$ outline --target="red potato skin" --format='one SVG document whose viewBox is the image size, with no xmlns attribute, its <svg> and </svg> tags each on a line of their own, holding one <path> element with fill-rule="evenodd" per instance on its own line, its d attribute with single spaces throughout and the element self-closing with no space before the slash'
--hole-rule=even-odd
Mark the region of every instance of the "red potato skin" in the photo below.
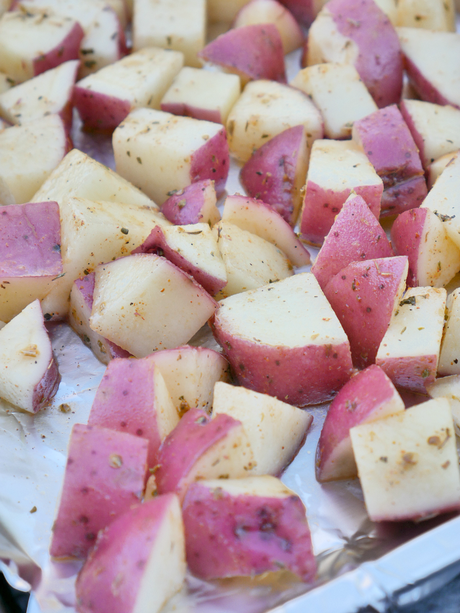
<svg viewBox="0 0 460 613">
<path fill-rule="evenodd" d="M 370 210 L 366 203 L 360 196 L 356 196 L 345 204 L 337 216 L 311 269 L 322 289 L 326 286 L 329 280 L 351 262 L 393 256 L 393 251 L 384 230 Z"/>
<path fill-rule="evenodd" d="M 222 129 L 191 155 L 190 179 L 192 183 L 209 179 L 214 181 L 215 188 L 217 196 L 221 196 L 225 189 L 225 185 L 228 177 L 230 162 L 229 151 L 225 128 L 223 126 Z"/>
<path fill-rule="evenodd" d="M 61 64 L 70 60 L 74 60 L 79 59 L 80 44 L 84 36 L 84 32 L 80 24 L 76 22 L 72 29 L 62 41 L 59 46 L 40 56 L 34 59 L 32 64 L 34 77 Z"/>
<path fill-rule="evenodd" d="M 353 453 L 349 433 L 351 428 L 372 419 L 372 415 L 383 405 L 391 400 L 395 392 L 394 386 L 381 368 L 375 365 L 371 365 L 351 378 L 339 392 L 332 402 L 325 419 L 319 440 L 316 453 L 316 477 L 319 482 L 324 482 L 332 479 L 325 478 L 326 472 L 331 470 L 330 463 L 330 457 L 339 443 L 348 439 L 350 453 Z M 348 474 L 340 474 L 342 479 L 356 478 L 356 472 Z"/>
<path fill-rule="evenodd" d="M 216 204 L 216 198 L 214 184 L 212 180 L 208 179 L 202 181 L 198 181 L 174 193 L 161 205 L 160 209 L 164 216 L 172 223 L 176 225 L 181 225 L 194 224 L 208 221 L 204 219 L 202 210 L 207 200 L 212 199 Z"/>
<path fill-rule="evenodd" d="M 379 108 L 398 103 L 401 97 L 402 88 L 403 66 L 401 48 L 398 36 L 389 19 L 373 0 L 331 0 L 327 5 L 327 10 L 332 14 L 338 30 L 342 35 L 351 39 L 357 44 L 359 52 L 355 67 Z"/>
<path fill-rule="evenodd" d="M 73 103 L 77 109 L 84 126 L 89 129 L 112 131 L 124 120 L 131 110 L 131 104 L 128 100 L 124 100 L 114 97 L 76 85 L 73 94 Z"/>
<path fill-rule="evenodd" d="M 218 278 L 212 276 L 205 271 L 193 265 L 184 257 L 179 253 L 170 247 L 160 226 L 155 226 L 143 244 L 132 251 L 132 254 L 143 253 L 152 253 L 163 256 L 186 273 L 190 275 L 210 294 L 214 296 L 227 284 L 227 280 Z"/>
<path fill-rule="evenodd" d="M 274 24 L 260 24 L 256 25 L 250 25 L 230 30 L 207 45 L 197 55 L 204 61 L 220 65 L 237 73 L 249 80 L 269 79 L 282 83 L 286 83 L 284 56 L 281 38 L 277 28 Z"/>
<path fill-rule="evenodd" d="M 312 549 L 311 538 L 304 507 L 300 499 L 294 495 L 283 498 L 274 498 L 252 495 L 231 496 L 223 490 L 210 490 L 197 482 L 190 486 L 183 503 L 183 513 L 186 542 L 187 563 L 192 573 L 203 579 L 210 579 L 237 576 L 251 576 L 269 571 L 277 571 L 285 567 L 306 582 L 312 582 L 316 575 L 316 564 Z"/>
<path fill-rule="evenodd" d="M 303 151 L 303 158 L 307 160 L 307 147 L 305 127 L 301 125 L 288 129 L 274 137 L 257 150 L 241 169 L 240 174 L 241 183 L 249 196 L 255 199 L 259 199 L 268 204 L 292 226 L 296 223 L 299 206 L 300 195 L 295 189 L 297 175 L 302 173 L 305 181 L 307 166 L 298 168 L 298 161 L 302 156 L 301 152 Z"/>
<path fill-rule="evenodd" d="M 148 464 L 150 468 L 156 465 L 158 451 L 162 441 L 158 428 L 158 415 L 159 407 L 155 405 L 154 375 L 155 365 L 153 356 L 141 359 L 116 359 L 110 362 L 96 393 L 88 420 L 88 425 L 108 428 L 147 439 L 149 441 Z"/>
<path fill-rule="evenodd" d="M 57 202 L 51 201 L 47 202 L 4 206 L 0 207 L 0 274 L 3 280 L 9 277 L 25 277 L 56 276 L 62 273 L 62 261 L 60 251 L 61 238 L 60 233 L 60 214 Z"/>
<path fill-rule="evenodd" d="M 50 553 L 52 557 L 66 557 L 85 558 L 89 550 L 94 544 L 98 531 L 104 528 L 123 512 L 128 510 L 133 504 L 138 504 L 143 490 L 147 469 L 148 440 L 104 428 L 76 424 L 72 431 L 61 499 L 57 516 L 54 524 Z"/>
<path fill-rule="evenodd" d="M 416 145 L 409 129 L 396 105 L 392 105 L 375 112 L 355 122 L 353 126 L 353 136 L 357 135 L 367 156 L 384 183 L 384 189 L 390 188 L 403 181 L 414 177 L 423 175 L 423 169 Z"/>
<path fill-rule="evenodd" d="M 98 537 L 95 547 L 91 551 L 85 564 L 79 574 L 76 583 L 77 609 L 79 613 L 100 613 L 105 610 L 114 613 L 125 613 L 132 611 L 149 556 L 174 495 L 166 494 L 136 506 L 113 521 Z M 118 589 L 112 588 L 118 585 Z"/>
<path fill-rule="evenodd" d="M 421 208 L 417 208 L 404 212 L 398 216 L 394 222 L 391 231 L 391 239 L 396 255 L 407 255 L 409 264 L 409 271 L 407 281 L 407 285 L 411 287 L 418 287 L 417 266 L 418 258 L 421 247 L 425 224 L 429 209 Z"/>
<path fill-rule="evenodd" d="M 323 291 L 340 321 L 346 334 L 349 338 L 354 365 L 359 368 L 364 368 L 374 363 L 378 349 L 389 324 L 393 310 L 395 297 L 402 277 L 407 276 L 407 256 L 378 259 L 352 263 L 343 269 L 328 282 Z"/>
<path fill-rule="evenodd" d="M 436 377 L 438 357 L 434 355 L 428 356 L 406 357 L 397 358 L 378 359 L 377 363 L 391 380 L 396 387 L 423 394 L 427 394 L 427 387 L 434 383 Z"/>
<path fill-rule="evenodd" d="M 336 216 L 342 208 L 344 203 L 351 194 L 353 190 L 349 189 L 338 192 L 328 189 L 311 181 L 307 181 L 304 205 L 301 215 L 300 224 L 300 232 L 303 239 L 310 243 L 317 245 L 321 245 L 325 237 L 329 232 L 334 222 Z M 373 186 L 358 186 L 353 189 L 357 196 L 361 196 L 368 205 L 375 218 L 378 219 L 380 215 L 380 203 L 383 190 L 382 184 Z"/>
<path fill-rule="evenodd" d="M 286 403 L 300 407 L 325 402 L 331 399 L 335 394 L 349 379 L 352 373 L 352 365 L 349 344 L 319 346 L 311 345 L 299 348 L 275 347 L 237 338 L 219 326 L 218 312 L 211 324 L 214 335 L 230 364 L 233 372 L 240 385 L 258 392 L 273 396 Z"/>
<path fill-rule="evenodd" d="M 44 376 L 41 380 L 35 387 L 33 393 L 32 406 L 33 404 L 33 412 L 36 413 L 54 398 L 58 390 L 61 379 L 57 363 L 54 357 L 53 357 L 50 362 L 46 372 Z"/>
<path fill-rule="evenodd" d="M 186 116 L 201 120 L 210 121 L 216 123 L 223 123 L 220 111 L 218 110 L 213 110 L 194 106 L 186 103 L 172 102 L 167 103 L 161 103 L 161 110 L 175 115 Z"/>
<path fill-rule="evenodd" d="M 408 210 L 414 209 L 420 206 L 425 198 L 428 192 L 426 180 L 424 176 L 418 176 L 384 190 L 381 203 L 381 218 L 390 217 L 401 213 Z"/>
<path fill-rule="evenodd" d="M 301 25 L 308 28 L 316 17 L 316 13 L 314 9 L 312 0 L 279 0 L 279 2 L 287 8 Z"/>
<path fill-rule="evenodd" d="M 241 422 L 225 414 L 220 414 L 213 419 L 203 410 L 191 408 L 181 419 L 176 427 L 165 439 L 160 449 L 158 457 L 158 468 L 155 474 L 158 492 L 162 494 L 175 491 L 182 499 L 184 494 L 183 488 L 185 479 L 197 460 L 209 449 L 225 437 L 230 430 L 241 427 Z"/>
<path fill-rule="evenodd" d="M 460 106 L 454 102 L 447 99 L 436 89 L 430 81 L 426 79 L 417 66 L 406 56 L 404 56 L 404 67 L 407 73 L 411 85 L 422 100 L 441 105 L 450 105 L 460 109 Z"/>
</svg>

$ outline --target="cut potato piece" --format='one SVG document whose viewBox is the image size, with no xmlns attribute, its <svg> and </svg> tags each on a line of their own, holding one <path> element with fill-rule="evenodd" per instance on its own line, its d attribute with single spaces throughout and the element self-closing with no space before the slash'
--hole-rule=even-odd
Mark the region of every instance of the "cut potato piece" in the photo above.
<svg viewBox="0 0 460 613">
<path fill-rule="evenodd" d="M 261 393 L 266 393 L 290 404 L 301 406 L 319 403 L 330 399 L 351 376 L 351 356 L 348 340 L 338 320 L 313 275 L 309 273 L 301 273 L 273 284 L 233 296 L 222 301 L 211 325 L 216 339 L 222 347 L 240 384 Z"/>
<path fill-rule="evenodd" d="M 446 320 L 439 359 L 438 375 L 449 375 L 460 374 L 460 289 L 455 289 L 450 295 L 447 302 Z"/>
<path fill-rule="evenodd" d="M 97 267 L 93 307 L 90 323 L 92 328 L 136 357 L 145 357 L 157 350 L 176 347 L 185 343 L 200 329 L 213 314 L 218 305 L 207 292 L 190 277 L 164 258 L 151 254 L 136 254 Z"/>
</svg>

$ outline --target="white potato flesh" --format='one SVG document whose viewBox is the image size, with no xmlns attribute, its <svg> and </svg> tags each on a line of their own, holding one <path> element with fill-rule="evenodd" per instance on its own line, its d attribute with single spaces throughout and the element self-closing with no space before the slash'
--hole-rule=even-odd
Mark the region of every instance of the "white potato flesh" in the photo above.
<svg viewBox="0 0 460 613">
<path fill-rule="evenodd" d="M 225 281 L 227 277 L 225 263 L 220 255 L 219 250 L 215 236 L 211 229 L 207 223 L 196 223 L 198 224 L 176 225 L 167 226 L 162 229 L 167 243 L 171 248 L 183 257 L 194 267 L 198 268 L 208 275 Z"/>
<path fill-rule="evenodd" d="M 211 23 L 218 22 L 231 22 L 236 16 L 239 10 L 251 0 L 208 0 L 207 5 L 207 15 L 208 19 Z"/>
<path fill-rule="evenodd" d="M 124 203 L 141 206 L 156 207 L 155 203 L 133 185 L 99 162 L 77 149 L 72 149 L 33 197 L 32 202 L 55 201 L 60 202 L 65 199 L 73 197 L 87 198 L 88 200 Z M 161 223 L 169 225 L 168 221 L 164 219 Z M 158 215 L 159 221 L 163 217 Z"/>
<path fill-rule="evenodd" d="M 460 157 L 458 157 L 450 163 L 439 177 L 420 207 L 427 208 L 436 213 L 443 223 L 445 229 L 451 240 L 460 248 L 460 201 L 458 197 L 460 190 Z"/>
<path fill-rule="evenodd" d="M 7 91 L 12 87 L 15 85 L 15 81 L 10 77 L 6 74 L 2 72 L 0 72 L 0 94 L 1 94 Z"/>
<path fill-rule="evenodd" d="M 460 478 L 453 422 L 449 404 L 446 399 L 434 399 L 411 408 L 399 414 L 353 428 L 350 432 L 367 511 L 372 521 L 388 521 L 425 518 L 458 508 L 460 504 Z"/>
<path fill-rule="evenodd" d="M 290 276 L 294 274 L 291 264 L 283 252 L 271 243 L 260 237 L 225 221 L 221 221 L 215 228 L 217 240 L 217 245 L 225 266 L 227 277 L 227 284 L 218 295 L 218 300 L 238 293 L 257 288 Z"/>
<path fill-rule="evenodd" d="M 455 19 L 455 9 L 454 0 L 398 0 L 397 13 L 397 26 L 420 28 L 430 30 L 455 32 L 456 28 Z"/>
<path fill-rule="evenodd" d="M 323 135 L 323 121 L 320 113 L 311 100 L 301 92 L 295 89 L 274 81 L 259 80 L 248 83 L 243 92 L 230 112 L 227 122 L 227 133 L 230 151 L 240 160 L 246 161 L 251 157 L 253 150 L 260 147 L 273 137 L 287 129 L 302 124 L 306 129 L 308 146 Z"/>
<path fill-rule="evenodd" d="M 154 356 L 155 364 L 162 374 L 173 402 L 179 414 L 182 414 L 191 408 L 203 409 L 209 412 L 212 406 L 214 386 L 217 381 L 229 381 L 230 377 L 228 362 L 222 355 L 213 350 L 202 347 L 183 346 L 178 348 L 156 352 Z"/>
<path fill-rule="evenodd" d="M 36 192 L 65 156 L 67 145 L 67 137 L 65 127 L 59 115 L 49 115 L 19 126 L 13 126 L 0 132 L 0 182 L 8 189 L 9 197 L 5 200 L 0 192 L 0 204 L 20 204 L 30 202 Z"/>
<path fill-rule="evenodd" d="M 156 46 L 181 51 L 184 55 L 186 65 L 200 67 L 201 64 L 197 57 L 197 53 L 204 47 L 206 26 L 206 0 L 157 0 L 153 2 L 149 0 L 135 0 L 134 4 L 133 27 L 133 49 L 136 51 L 142 48 Z"/>
<path fill-rule="evenodd" d="M 35 389 L 44 378 L 53 360 L 51 343 L 44 325 L 43 315 L 39 301 L 35 300 L 22 311 L 0 330 L 0 397 L 26 411 L 35 412 L 34 407 Z"/>
<path fill-rule="evenodd" d="M 4 13 L 0 20 L 0 71 L 4 72 L 18 82 L 23 82 L 33 77 L 35 73 L 34 60 L 59 47 L 77 25 L 76 21 L 67 17 L 49 15 L 33 14 L 21 11 L 13 11 Z"/>
<path fill-rule="evenodd" d="M 455 150 L 455 152 L 446 154 L 437 159 L 432 163 L 428 167 L 427 171 L 428 179 L 427 181 L 429 190 L 433 186 L 437 179 L 442 173 L 450 162 L 458 156 L 459 152 Z"/>
<path fill-rule="evenodd" d="M 62 112 L 66 104 L 70 103 L 79 63 L 79 60 L 71 60 L 62 64 L 12 88 L 0 95 L 0 116 L 14 124 L 19 124 L 41 118 L 47 115 Z"/>
<path fill-rule="evenodd" d="M 91 328 L 129 352 L 136 357 L 145 357 L 157 350 L 176 347 L 185 343 L 204 325 L 214 312 L 217 304 L 201 287 L 176 267 L 163 258 L 150 254 L 139 254 L 120 259 L 97 268 L 92 314 L 90 320 Z"/>
<path fill-rule="evenodd" d="M 115 11 L 107 9 L 107 3 L 103 0 L 20 0 L 19 5 L 28 11 L 44 11 L 49 14 L 70 17 L 79 23 L 83 29 L 84 35 L 80 47 L 80 57 L 81 61 L 80 76 L 83 77 L 104 67 L 120 59 L 120 46 L 119 33 L 120 23 Z"/>
<path fill-rule="evenodd" d="M 389 18 L 393 26 L 396 26 L 397 18 L 397 5 L 396 0 L 374 0 L 379 7 Z"/>
<path fill-rule="evenodd" d="M 230 111 L 241 93 L 241 83 L 238 75 L 215 71 L 209 71 L 185 66 L 176 77 L 161 101 L 164 105 L 187 106 L 188 113 L 177 113 L 195 116 L 199 113 L 201 118 L 205 119 L 207 114 L 216 118 L 212 120 L 225 125 Z"/>
<path fill-rule="evenodd" d="M 376 364 L 382 367 L 395 385 L 423 392 L 426 385 L 432 382 L 436 375 L 443 331 L 446 300 L 446 292 L 445 288 L 417 287 L 407 289 L 404 297 L 394 311 L 388 328 L 378 350 L 376 358 Z M 397 362 L 401 358 L 402 364 Z"/>
<path fill-rule="evenodd" d="M 226 328 L 236 331 L 241 339 L 251 341 L 258 339 L 272 346 L 287 346 L 291 348 L 298 348 L 306 345 L 339 344 L 349 342 L 343 329 L 314 277 L 311 273 L 301 273 L 277 283 L 246 293 L 230 297 L 222 302 L 218 315 L 219 319 Z M 311 307 L 306 318 L 307 304 Z M 257 301 L 251 299 L 257 297 Z"/>
<path fill-rule="evenodd" d="M 313 145 L 311 153 L 310 164 L 307 177 L 307 187 L 310 181 L 325 190 L 336 192 L 341 192 L 345 190 L 352 190 L 358 187 L 372 187 L 379 188 L 382 184 L 382 180 L 377 174 L 373 166 L 359 145 L 353 141 L 317 140 Z"/>
<path fill-rule="evenodd" d="M 69 308 L 69 297 L 74 280 L 94 271 L 97 265 L 129 254 L 135 248 L 142 244 L 149 234 L 152 227 L 156 225 L 161 214 L 154 208 L 110 202 L 99 202 L 78 198 L 67 198 L 60 201 L 61 237 L 61 251 L 64 275 L 53 282 L 53 288 L 42 303 L 44 312 L 56 317 L 65 317 Z"/>
<path fill-rule="evenodd" d="M 357 44 L 351 39 L 341 34 L 338 29 L 333 17 L 330 12 L 326 10 L 322 10 L 317 16 L 310 28 L 308 38 L 307 61 L 308 66 L 330 62 L 334 63 L 355 64 L 359 54 L 359 49 Z"/>
<path fill-rule="evenodd" d="M 446 321 L 439 360 L 438 375 L 449 375 L 460 374 L 460 289 L 455 289 L 449 296 L 447 303 Z"/>
<path fill-rule="evenodd" d="M 254 465 L 247 475 L 279 475 L 293 458 L 304 438 L 313 418 L 308 412 L 285 403 L 270 396 L 249 390 L 243 387 L 236 387 L 223 382 L 217 382 L 214 387 L 213 416 L 224 413 L 242 422 L 249 439 L 254 457 Z"/>
<path fill-rule="evenodd" d="M 440 378 L 433 382 L 427 389 L 427 391 L 431 398 L 447 398 L 450 404 L 456 433 L 456 435 L 460 437 L 460 375 L 455 374 Z"/>
<path fill-rule="evenodd" d="M 403 54 L 414 66 L 424 80 L 428 81 L 428 88 L 444 99 L 444 104 L 451 104 L 460 107 L 460 67 L 457 59 L 460 54 L 460 34 L 452 32 L 436 32 L 436 31 L 402 27 L 397 29 Z M 420 92 L 423 97 L 425 92 Z"/>
<path fill-rule="evenodd" d="M 199 483 L 210 490 L 220 489 L 232 496 L 262 496 L 268 498 L 284 498 L 294 495 L 295 493 L 274 476 L 269 475 L 249 476 L 243 479 L 205 479 Z"/>
<path fill-rule="evenodd" d="M 192 155 L 223 128 L 220 124 L 184 117 L 179 117 L 165 112 L 144 108 L 132 111 L 113 133 L 113 147 L 117 172 L 137 186 L 160 205 L 165 201 L 172 190 L 188 186 L 192 181 L 190 174 Z"/>
<path fill-rule="evenodd" d="M 308 67 L 300 71 L 295 78 L 291 81 L 290 85 L 299 89 L 308 95 L 321 112 L 324 120 L 324 128 L 325 136 L 332 139 L 349 138 L 351 134 L 353 123 L 378 110 L 377 106 L 353 65 L 349 64 L 323 63 Z"/>
<path fill-rule="evenodd" d="M 89 75 L 77 83 L 79 87 L 125 101 L 129 101 L 132 108 L 147 107 L 159 109 L 162 97 L 183 65 L 183 54 L 177 51 L 169 51 L 158 48 L 146 48 L 125 57 L 117 62 L 103 68 L 96 73 Z"/>
<path fill-rule="evenodd" d="M 449 105 L 444 106 L 419 100 L 404 100 L 404 117 L 409 126 L 420 151 L 422 161 L 425 168 L 434 161 L 447 153 L 451 153 L 460 149 L 460 110 Z"/>
</svg>

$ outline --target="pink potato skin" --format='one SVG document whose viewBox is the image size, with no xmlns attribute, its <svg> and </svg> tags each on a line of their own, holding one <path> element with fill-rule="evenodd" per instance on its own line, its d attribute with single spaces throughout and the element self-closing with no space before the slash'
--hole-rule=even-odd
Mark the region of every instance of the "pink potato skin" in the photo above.
<svg viewBox="0 0 460 613">
<path fill-rule="evenodd" d="M 378 358 L 377 363 L 391 380 L 396 387 L 423 394 L 427 394 L 427 388 L 435 381 L 437 368 L 438 357 L 435 355 L 379 359 Z"/>
<path fill-rule="evenodd" d="M 345 203 L 335 220 L 311 269 L 322 289 L 323 289 L 331 278 L 351 262 L 393 256 L 393 250 L 383 229 L 370 210 L 367 204 L 360 196 L 357 196 Z"/>
<path fill-rule="evenodd" d="M 113 130 L 124 120 L 131 110 L 131 104 L 128 100 L 124 100 L 76 85 L 73 94 L 73 102 L 77 109 L 83 123 L 86 128 L 98 130 L 105 130 L 109 131 Z"/>
<path fill-rule="evenodd" d="M 401 213 L 408 210 L 414 209 L 420 206 L 428 193 L 426 180 L 424 176 L 418 176 L 401 183 L 397 184 L 384 190 L 381 203 L 381 218 L 390 217 Z"/>
<path fill-rule="evenodd" d="M 269 571 L 277 571 L 285 567 L 306 582 L 312 582 L 316 575 L 316 564 L 312 549 L 311 538 L 304 507 L 300 499 L 294 495 L 280 498 L 251 495 L 232 496 L 221 489 L 211 490 L 197 482 L 190 486 L 184 500 L 183 507 L 187 562 L 192 573 L 203 579 L 209 579 L 259 574 Z"/>
<path fill-rule="evenodd" d="M 164 440 L 158 456 L 158 468 L 155 475 L 158 491 L 161 494 L 169 492 L 176 492 L 182 500 L 185 493 L 184 486 L 188 475 L 194 465 L 206 451 L 223 439 L 233 428 L 239 428 L 242 423 L 228 415 L 220 414 L 213 419 L 203 410 L 191 408 L 181 419 L 176 427 Z"/>
<path fill-rule="evenodd" d="M 108 428 L 144 438 L 149 441 L 148 464 L 150 468 L 155 466 L 161 439 L 158 427 L 158 412 L 160 408 L 155 405 L 154 375 L 155 365 L 153 356 L 141 359 L 116 359 L 110 362 L 96 393 L 88 420 L 88 425 Z"/>
<path fill-rule="evenodd" d="M 223 126 L 222 129 L 191 155 L 190 179 L 192 183 L 208 179 L 214 181 L 216 193 L 219 197 L 224 191 L 229 171 L 230 161 L 229 151 L 225 128 Z"/>
<path fill-rule="evenodd" d="M 278 30 L 274 24 L 257 24 L 229 30 L 204 47 L 198 54 L 202 60 L 223 66 L 223 67 L 234 71 L 250 80 L 266 79 L 286 83 L 284 56 L 281 38 Z"/>
<path fill-rule="evenodd" d="M 85 558 L 89 550 L 94 544 L 98 531 L 105 527 L 119 515 L 140 501 L 144 486 L 147 470 L 148 441 L 129 434 L 103 428 L 75 424 L 71 435 L 63 488 L 57 517 L 54 524 L 50 553 L 52 557 L 66 557 Z"/>
<path fill-rule="evenodd" d="M 186 273 L 190 275 L 210 294 L 214 297 L 227 283 L 226 279 L 222 279 L 212 276 L 205 271 L 193 265 L 184 257 L 179 253 L 170 247 L 160 226 L 155 226 L 143 244 L 132 251 L 132 254 L 143 253 L 152 253 L 163 256 Z"/>
<path fill-rule="evenodd" d="M 287 8 L 301 25 L 308 28 L 316 17 L 316 12 L 313 5 L 313 0 L 279 0 L 279 2 Z"/>
<path fill-rule="evenodd" d="M 442 95 L 438 89 L 428 80 L 424 76 L 416 65 L 406 56 L 404 56 L 404 67 L 407 73 L 411 85 L 422 100 L 444 106 L 445 105 L 450 105 L 460 109 L 460 106 L 454 102 L 449 100 Z"/>
<path fill-rule="evenodd" d="M 52 201 L 48 202 L 0 206 L 0 274 L 3 279 L 10 277 L 31 277 L 50 276 L 54 277 L 62 273 L 62 262 L 60 250 L 60 214 L 57 202 Z"/>
<path fill-rule="evenodd" d="M 363 368 L 375 362 L 377 352 L 390 321 L 393 310 L 395 298 L 402 278 L 407 275 L 407 256 L 391 257 L 352 263 L 343 269 L 328 282 L 323 291 L 340 321 L 349 339 L 354 365 L 359 368 Z"/>
<path fill-rule="evenodd" d="M 409 129 L 396 105 L 392 105 L 375 112 L 355 122 L 353 126 L 353 136 L 358 136 L 365 153 L 384 183 L 384 189 L 390 188 L 399 183 L 410 178 L 423 175 L 423 169 L 416 145 Z"/>
<path fill-rule="evenodd" d="M 375 365 L 371 365 L 351 378 L 339 392 L 332 402 L 325 419 L 317 447 L 316 458 L 316 477 L 319 482 L 323 482 L 339 478 L 347 479 L 356 477 L 356 471 L 345 472 L 340 465 L 342 456 L 333 457 L 333 453 L 337 450 L 338 444 L 342 445 L 343 452 L 347 454 L 347 458 L 353 454 L 349 432 L 351 428 L 362 423 L 372 420 L 372 415 L 377 413 L 382 406 L 391 401 L 395 393 L 395 388 L 383 370 Z"/>
<path fill-rule="evenodd" d="M 245 164 L 240 172 L 240 179 L 243 186 L 250 197 L 261 200 L 268 204 L 292 226 L 297 222 L 295 212 L 299 207 L 294 205 L 294 198 L 300 199 L 300 194 L 295 194 L 296 175 L 301 172 L 306 176 L 307 167 L 298 169 L 298 162 L 302 149 L 307 160 L 307 149 L 305 129 L 302 124 L 288 129 L 274 137 L 257 150 Z"/>
<path fill-rule="evenodd" d="M 349 343 L 335 345 L 312 345 L 296 348 L 268 346 L 257 342 L 237 338 L 219 326 L 218 312 L 211 325 L 215 338 L 222 348 L 240 385 L 258 392 L 273 396 L 284 402 L 300 407 L 325 402 L 331 399 L 340 388 L 348 381 L 352 372 L 352 365 Z"/>
<path fill-rule="evenodd" d="M 417 208 L 402 213 L 397 217 L 392 226 L 391 233 L 391 239 L 396 255 L 407 255 L 409 264 L 409 271 L 407 281 L 407 285 L 411 287 L 418 287 L 417 265 L 426 218 L 428 214 L 428 209 L 422 208 Z"/>
<path fill-rule="evenodd" d="M 36 76 L 61 64 L 70 60 L 74 60 L 79 59 L 80 44 L 84 36 L 84 32 L 80 24 L 76 22 L 72 29 L 62 41 L 60 45 L 45 54 L 38 57 L 33 60 L 33 74 Z"/>
<path fill-rule="evenodd" d="M 97 541 L 78 576 L 76 586 L 77 609 L 79 613 L 100 613 L 105 610 L 114 613 L 127 613 L 133 610 L 137 593 L 153 546 L 172 501 L 174 495 L 166 494 L 136 506 L 116 519 L 103 531 L 98 536 Z M 118 589 L 112 589 L 115 584 Z"/>
<path fill-rule="evenodd" d="M 91 313 L 93 302 L 93 298 L 95 283 L 95 273 L 93 272 L 81 279 L 77 279 L 74 283 L 88 309 L 89 313 Z M 111 358 L 127 358 L 131 356 L 131 354 L 114 343 L 106 339 L 105 339 L 108 346 L 109 346 Z"/>
<path fill-rule="evenodd" d="M 203 218 L 203 209 L 208 199 L 212 199 L 215 205 L 216 199 L 214 185 L 212 180 L 208 179 L 201 181 L 197 181 L 182 189 L 174 192 L 161 206 L 160 209 L 164 216 L 172 223 L 176 225 L 181 225 L 194 224 L 208 221 Z"/>
<path fill-rule="evenodd" d="M 325 237 L 331 229 L 337 214 L 342 208 L 343 204 L 352 193 L 352 189 L 349 189 L 338 192 L 326 188 L 311 181 L 307 181 L 304 205 L 301 215 L 300 224 L 300 233 L 304 240 L 316 245 L 321 245 Z M 373 186 L 356 186 L 353 190 L 358 196 L 361 196 L 368 205 L 375 218 L 378 219 L 380 214 L 380 205 L 383 189 L 382 184 Z"/>
<path fill-rule="evenodd" d="M 33 404 L 33 412 L 36 413 L 50 401 L 57 393 L 61 379 L 57 363 L 53 355 L 44 376 L 41 380 L 35 387 L 33 393 L 32 406 Z"/>
<path fill-rule="evenodd" d="M 191 117 L 196 119 L 210 121 L 216 123 L 223 123 L 220 111 L 218 110 L 207 109 L 202 107 L 197 107 L 186 103 L 172 102 L 167 103 L 161 103 L 161 110 L 175 115 Z"/>
<path fill-rule="evenodd" d="M 398 103 L 401 97 L 402 88 L 403 66 L 401 48 L 398 36 L 389 19 L 373 0 L 331 0 L 327 5 L 327 9 L 332 15 L 338 30 L 342 35 L 354 41 L 358 47 L 359 51 L 355 66 L 359 74 L 379 108 Z"/>
</svg>

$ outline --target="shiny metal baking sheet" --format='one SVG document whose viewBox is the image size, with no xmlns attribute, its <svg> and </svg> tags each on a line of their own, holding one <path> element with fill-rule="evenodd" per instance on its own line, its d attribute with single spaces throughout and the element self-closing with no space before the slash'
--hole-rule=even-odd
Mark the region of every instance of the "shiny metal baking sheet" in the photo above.
<svg viewBox="0 0 460 613">
<path fill-rule="evenodd" d="M 188 575 L 185 588 L 164 607 L 164 613 L 259 613 L 274 608 L 280 613 L 320 612 L 351 613 L 371 604 L 377 612 L 386 612 L 392 604 L 402 605 L 415 601 L 447 582 L 460 571 L 460 517 L 442 517 L 422 523 L 374 524 L 367 517 L 358 480 L 319 485 L 314 477 L 314 461 L 317 442 L 327 407 L 308 408 L 315 418 L 305 444 L 283 477 L 283 482 L 299 494 L 305 504 L 319 569 L 318 581 L 313 585 L 305 585 L 287 576 L 218 581 L 207 583 Z M 62 378 L 58 394 L 51 405 L 34 416 L 18 410 L 0 401 L 0 559 L 0 568 L 12 585 L 23 591 L 32 590 L 28 613 L 75 613 L 74 583 L 80 563 L 52 563 L 48 554 L 52 527 L 63 479 L 69 435 L 74 423 L 86 423 L 94 395 L 105 369 L 66 324 L 48 325 Z M 113 168 L 110 138 L 82 133 L 77 124 L 73 134 L 75 146 Z M 238 180 L 238 167 L 234 163 L 227 187 L 228 193 L 244 192 Z M 205 330 L 194 339 L 196 343 L 216 348 L 209 331 Z M 289 69 L 291 76 L 298 70 L 299 54 L 291 58 Z"/>
</svg>

